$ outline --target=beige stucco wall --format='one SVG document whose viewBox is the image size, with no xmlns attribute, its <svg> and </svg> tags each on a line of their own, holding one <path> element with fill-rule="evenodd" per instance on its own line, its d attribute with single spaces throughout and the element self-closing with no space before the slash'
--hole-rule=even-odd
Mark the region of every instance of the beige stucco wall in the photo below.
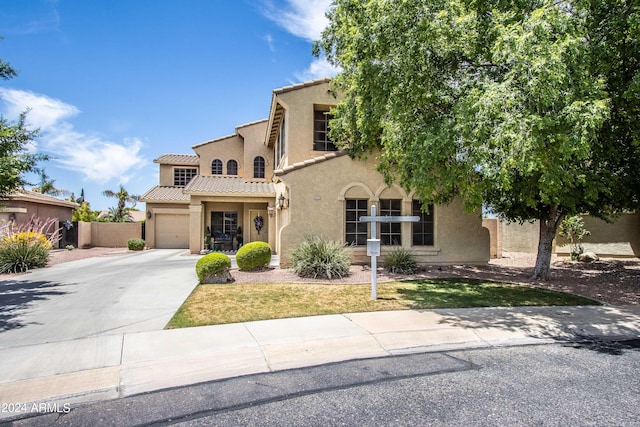
<svg viewBox="0 0 640 427">
<path fill-rule="evenodd" d="M 513 252 L 536 253 L 537 251 L 539 239 L 539 222 L 526 222 L 522 224 L 516 222 L 512 223 L 501 221 L 502 235 L 502 250 L 505 252 Z"/>
<path fill-rule="evenodd" d="M 483 227 L 484 227 L 489 231 L 490 235 L 490 255 L 492 259 L 502 257 L 502 228 L 498 219 L 496 218 L 485 218 L 482 222 Z"/>
<path fill-rule="evenodd" d="M 403 199 L 402 215 L 411 215 L 411 197 L 403 190 L 396 186 L 389 188 L 385 185 L 380 174 L 375 171 L 373 161 L 353 161 L 347 155 L 292 171 L 281 176 L 283 184 L 287 186 L 290 202 L 290 209 L 277 210 L 278 224 L 284 224 L 276 238 L 281 252 L 281 263 L 287 264 L 288 251 L 303 241 L 305 235 L 321 235 L 333 240 L 343 242 L 345 231 L 345 198 L 369 198 L 369 205 L 378 203 L 381 198 Z M 467 214 L 463 213 L 460 202 L 456 201 L 448 205 L 434 207 L 434 247 L 411 247 L 411 223 L 402 224 L 402 244 L 413 252 L 419 263 L 486 263 L 489 259 L 489 231 L 482 227 L 481 213 Z M 368 263 L 370 258 L 366 256 L 366 247 L 357 247 L 352 249 L 352 257 L 354 262 Z M 393 247 L 383 247 L 383 255 Z"/>
<path fill-rule="evenodd" d="M 128 239 L 141 238 L 142 230 L 142 226 L 140 222 L 128 223 L 124 223 L 78 222 L 78 248 L 99 247 L 127 247 Z"/>
<path fill-rule="evenodd" d="M 286 151 L 281 167 L 326 154 L 326 152 L 313 150 L 314 112 L 314 106 L 335 106 L 338 101 L 329 91 L 329 83 L 322 83 L 283 93 L 278 95 L 278 102 L 284 105 L 286 109 L 285 120 L 285 140 Z"/>
<path fill-rule="evenodd" d="M 584 215 L 582 216 L 586 230 L 590 231 L 591 234 L 583 239 L 582 245 L 585 251 L 592 252 L 604 257 L 610 256 L 621 257 L 640 257 L 640 213 L 630 213 L 622 215 L 613 222 L 609 223 L 595 217 Z M 558 236 L 556 239 L 557 244 L 556 253 L 563 255 L 570 253 L 570 249 L 564 238 Z"/>
<path fill-rule="evenodd" d="M 32 202 L 17 200 L 2 200 L 0 203 L 0 220 L 8 221 L 10 217 L 15 218 L 16 224 L 21 224 L 28 223 L 33 215 L 43 221 L 49 218 L 56 218 L 60 221 L 71 221 L 73 209 L 72 208 Z"/>
<path fill-rule="evenodd" d="M 214 159 L 218 159 L 222 161 L 223 167 L 223 175 L 227 175 L 227 162 L 234 159 L 238 164 L 238 176 L 242 176 L 245 168 L 245 161 L 242 147 L 244 142 L 241 137 L 237 135 L 232 136 L 194 147 L 194 151 L 200 158 L 200 175 L 205 176 L 212 176 L 211 164 Z"/>
<path fill-rule="evenodd" d="M 247 180 L 254 180 L 253 175 L 253 162 L 255 157 L 262 156 L 265 160 L 265 180 L 270 180 L 273 174 L 274 164 L 273 166 L 274 156 L 273 150 L 265 145 L 265 138 L 267 126 L 267 120 L 236 128 L 237 133 L 244 139 L 244 173 L 242 176 Z"/>
</svg>

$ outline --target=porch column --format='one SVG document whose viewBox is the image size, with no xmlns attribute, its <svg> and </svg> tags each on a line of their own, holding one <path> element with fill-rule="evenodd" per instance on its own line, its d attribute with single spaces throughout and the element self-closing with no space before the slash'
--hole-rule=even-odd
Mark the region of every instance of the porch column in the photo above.
<svg viewBox="0 0 640 427">
<path fill-rule="evenodd" d="M 204 216 L 202 203 L 198 202 L 189 205 L 190 221 L 190 227 L 189 248 L 191 253 L 197 254 L 203 249 L 204 235 Z"/>
</svg>

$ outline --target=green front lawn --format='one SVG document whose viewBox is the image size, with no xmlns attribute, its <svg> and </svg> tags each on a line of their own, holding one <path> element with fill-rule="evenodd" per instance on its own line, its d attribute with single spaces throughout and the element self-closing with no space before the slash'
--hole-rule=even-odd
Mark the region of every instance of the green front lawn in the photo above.
<svg viewBox="0 0 640 427">
<path fill-rule="evenodd" d="M 598 302 L 583 297 L 532 287 L 483 281 L 474 279 L 425 279 L 377 284 L 377 301 L 371 301 L 371 284 L 328 284 L 286 283 L 198 285 L 169 322 L 166 328 L 178 328 L 271 319 L 372 311 L 448 308 L 572 305 L 598 305 Z"/>
</svg>

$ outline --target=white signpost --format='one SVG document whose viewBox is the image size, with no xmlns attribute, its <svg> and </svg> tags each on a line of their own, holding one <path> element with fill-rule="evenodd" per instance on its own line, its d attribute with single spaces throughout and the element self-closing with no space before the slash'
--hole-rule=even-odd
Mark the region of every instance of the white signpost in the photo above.
<svg viewBox="0 0 640 427">
<path fill-rule="evenodd" d="M 371 216 L 362 216 L 358 219 L 362 222 L 371 222 L 371 238 L 367 240 L 367 256 L 371 256 L 371 282 L 372 280 L 371 296 L 372 300 L 377 300 L 377 257 L 380 256 L 381 249 L 380 239 L 376 238 L 377 222 L 420 222 L 420 216 L 377 216 L 376 211 L 376 205 L 371 205 Z"/>
</svg>

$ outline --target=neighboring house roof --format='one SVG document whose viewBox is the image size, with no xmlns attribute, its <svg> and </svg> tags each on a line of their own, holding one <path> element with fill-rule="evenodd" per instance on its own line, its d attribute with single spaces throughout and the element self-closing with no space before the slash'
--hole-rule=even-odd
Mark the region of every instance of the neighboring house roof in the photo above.
<svg viewBox="0 0 640 427">
<path fill-rule="evenodd" d="M 290 165 L 283 168 L 274 170 L 274 175 L 281 176 L 286 174 L 292 171 L 300 169 L 322 162 L 346 155 L 346 151 L 340 150 L 341 151 L 336 151 L 320 156 Z"/>
<path fill-rule="evenodd" d="M 7 198 L 1 199 L 5 201 L 21 201 L 44 204 L 77 209 L 79 204 L 67 200 L 63 200 L 52 196 L 28 190 L 19 189 L 15 191 Z"/>
<path fill-rule="evenodd" d="M 267 196 L 271 197 L 275 196 L 275 190 L 274 186 L 271 182 L 261 181 L 246 181 L 240 177 L 197 176 L 195 176 L 184 189 L 184 193 L 189 194 L 222 195 L 253 196 Z"/>
<path fill-rule="evenodd" d="M 154 159 L 154 163 L 162 164 L 181 165 L 192 165 L 199 166 L 199 158 L 197 155 L 183 154 L 166 154 Z"/>
<path fill-rule="evenodd" d="M 184 187 L 164 186 L 160 186 L 158 185 L 153 187 L 140 197 L 140 201 L 145 203 L 172 202 L 183 202 L 188 203 L 190 199 L 189 195 L 183 193 Z"/>
</svg>

